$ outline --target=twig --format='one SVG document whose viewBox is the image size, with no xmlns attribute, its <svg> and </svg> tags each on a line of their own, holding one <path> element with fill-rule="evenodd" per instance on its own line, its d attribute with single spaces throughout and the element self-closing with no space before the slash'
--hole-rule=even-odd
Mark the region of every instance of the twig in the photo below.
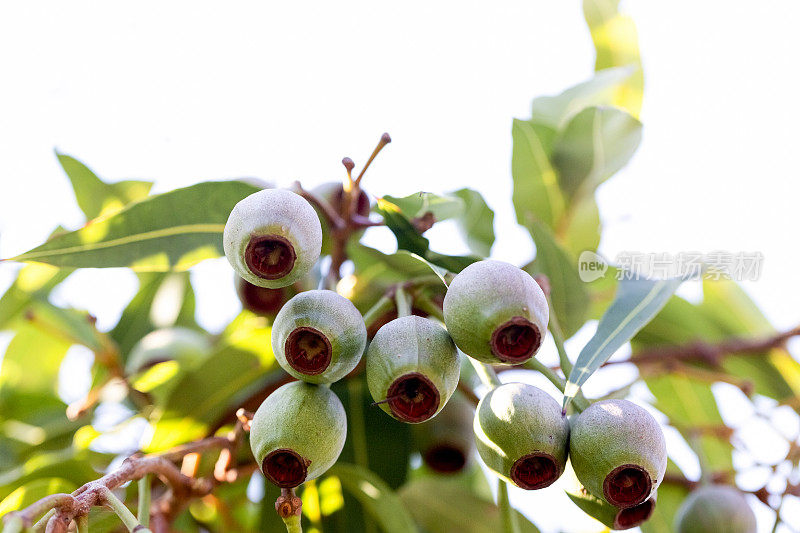
<svg viewBox="0 0 800 533">
<path fill-rule="evenodd" d="M 283 521 L 287 529 L 287 533 L 302 533 L 301 519 L 302 503 L 301 499 L 296 496 L 294 488 L 288 489 L 284 488 L 275 503 L 275 507 L 276 511 Z"/>
</svg>

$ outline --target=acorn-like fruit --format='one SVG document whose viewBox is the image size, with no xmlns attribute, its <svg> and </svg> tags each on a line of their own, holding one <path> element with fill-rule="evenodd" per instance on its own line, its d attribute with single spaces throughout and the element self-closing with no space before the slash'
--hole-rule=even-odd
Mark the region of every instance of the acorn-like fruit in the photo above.
<svg viewBox="0 0 800 533">
<path fill-rule="evenodd" d="M 277 360 L 283 369 L 296 378 L 312 383 L 332 383 L 344 377 L 357 366 L 366 347 L 367 331 L 361 314 L 349 300 L 330 290 L 310 290 L 294 296 L 282 307 L 275 319 L 272 329 L 272 346 Z"/>
<path fill-rule="evenodd" d="M 657 498 L 657 492 L 644 502 L 636 506 L 624 509 L 617 508 L 604 500 L 593 495 L 582 486 L 575 476 L 574 472 L 568 463 L 564 477 L 567 478 L 565 492 L 572 502 L 587 514 L 600 522 L 607 527 L 614 530 L 624 530 L 639 526 L 650 518 L 656 506 Z"/>
<path fill-rule="evenodd" d="M 269 395 L 256 412 L 251 423 L 250 438 L 251 449 L 265 477 L 280 488 L 293 488 L 306 481 L 314 479 L 325 473 L 337 460 L 344 446 L 347 430 L 346 414 L 341 401 L 329 387 L 309 384 L 299 380 L 282 386 Z"/>
<path fill-rule="evenodd" d="M 513 265 L 501 261 L 485 260 L 469 265 L 456 276 L 449 286 L 443 302 L 444 319 L 446 327 L 459 349 L 475 359 L 491 364 L 521 364 L 535 355 L 539 349 L 546 333 L 549 317 L 548 303 L 542 290 L 529 274 Z"/>
<path fill-rule="evenodd" d="M 431 320 L 412 315 L 396 319 L 386 324 L 377 332 L 368 349 L 366 357 L 366 375 L 371 395 L 384 411 L 399 420 L 410 423 L 420 423 L 434 417 L 445 405 L 457 386 L 460 369 L 460 359 L 455 345 L 445 329 Z"/>
<path fill-rule="evenodd" d="M 140 339 L 131 350 L 128 356 L 125 367 L 127 375 L 132 375 L 147 369 L 157 364 L 168 361 L 175 361 L 182 365 L 191 365 L 200 361 L 211 353 L 211 344 L 208 337 L 196 331 L 181 327 L 172 327 L 155 330 L 149 333 Z"/>
<path fill-rule="evenodd" d="M 675 530 L 679 533 L 703 533 L 714 532 L 737 533 L 755 533 L 757 529 L 756 517 L 743 494 L 735 487 L 723 485 L 710 485 L 699 487 L 690 494 L 681 505 L 676 514 L 676 523 Z"/>
<path fill-rule="evenodd" d="M 547 487 L 557 480 L 563 473 L 567 459 L 570 429 L 568 420 L 562 414 L 558 402 L 545 392 L 531 385 L 520 383 L 508 383 L 497 387 L 482 398 L 476 410 L 473 427 L 477 449 L 486 466 L 503 478 L 526 490 L 534 490 Z"/>
<path fill-rule="evenodd" d="M 623 509 L 636 506 L 647 500 L 655 491 L 663 479 L 667 464 L 666 444 L 662 429 L 654 418 L 643 408 L 627 400 L 605 400 L 593 404 L 573 419 L 569 446 L 571 463 L 579 480 L 589 492 L 615 506 Z"/>
<path fill-rule="evenodd" d="M 298 292 L 293 285 L 277 288 L 267 288 L 252 284 L 237 274 L 235 283 L 237 295 L 244 308 L 258 315 L 274 319 L 277 314 L 286 302 Z"/>
<path fill-rule="evenodd" d="M 424 462 L 431 470 L 443 474 L 452 474 L 462 471 L 471 461 L 474 455 L 475 446 L 472 428 L 474 413 L 473 405 L 462 395 L 456 391 L 439 414 L 431 420 L 413 426 L 413 433 L 415 442 Z"/>
<path fill-rule="evenodd" d="M 235 205 L 224 228 L 223 244 L 226 257 L 238 275 L 251 283 L 262 287 L 277 288 L 288 286 L 306 275 L 319 257 L 322 240 L 320 221 L 313 207 L 304 199 L 291 191 L 280 189 L 265 189 L 250 195 Z"/>
</svg>

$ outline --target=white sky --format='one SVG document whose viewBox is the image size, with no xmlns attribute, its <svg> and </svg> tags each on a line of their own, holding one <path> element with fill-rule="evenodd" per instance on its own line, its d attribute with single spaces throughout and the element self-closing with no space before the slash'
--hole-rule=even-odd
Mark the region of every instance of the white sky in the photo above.
<svg viewBox="0 0 800 533">
<path fill-rule="evenodd" d="M 0 13 L 0 258 L 14 255 L 40 243 L 58 223 L 75 228 L 83 219 L 52 151 L 55 147 L 82 160 L 107 180 L 138 178 L 154 180 L 157 193 L 207 179 L 254 176 L 285 184 L 299 178 L 306 186 L 342 177 L 341 157 L 349 155 L 361 165 L 383 130 L 395 139 L 370 170 L 365 186 L 374 195 L 453 190 L 467 185 L 482 191 L 497 215 L 495 257 L 522 264 L 534 255 L 527 233 L 515 226 L 510 197 L 511 117 L 527 117 L 533 96 L 556 93 L 591 75 L 594 54 L 578 1 L 455 1 L 361 2 L 4 2 Z M 638 25 L 646 80 L 643 144 L 631 164 L 598 192 L 605 231 L 600 251 L 609 258 L 619 252 L 760 251 L 765 255 L 762 279 L 745 286 L 779 329 L 800 323 L 797 282 L 798 140 L 800 77 L 800 3 L 793 1 L 622 2 Z M 56 293 L 59 301 L 91 310 L 104 328 L 112 325 L 137 286 L 129 271 L 80 271 Z M 227 262 L 218 259 L 196 268 L 199 320 L 217 330 L 238 311 Z M 547 531 L 592 529 L 570 506 L 557 516 L 548 510 L 563 504 L 557 489 L 513 497 Z M 434 247 L 441 252 L 463 252 L 463 244 L 445 228 L 430 232 Z M 16 266 L 0 263 L 0 289 L 12 281 Z M 760 514 L 760 527 L 768 531 L 772 522 Z"/>
</svg>

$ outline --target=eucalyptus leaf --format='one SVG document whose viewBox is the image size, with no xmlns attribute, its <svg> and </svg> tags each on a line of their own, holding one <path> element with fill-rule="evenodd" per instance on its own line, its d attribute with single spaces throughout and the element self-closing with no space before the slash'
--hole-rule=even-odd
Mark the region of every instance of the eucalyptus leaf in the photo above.
<svg viewBox="0 0 800 533">
<path fill-rule="evenodd" d="M 550 161 L 552 145 L 556 132 L 551 128 L 536 123 L 515 119 L 512 128 L 513 151 L 511 168 L 513 183 L 512 201 L 514 206 L 518 223 L 528 228 L 539 221 L 552 229 L 564 214 L 565 202 L 559 186 L 557 174 Z"/>
<path fill-rule="evenodd" d="M 456 219 L 459 228 L 471 251 L 478 255 L 486 257 L 490 255 L 492 246 L 495 240 L 494 225 L 494 213 L 488 206 L 483 197 L 478 191 L 466 187 L 453 192 L 454 195 L 462 199 L 464 203 L 464 210 Z"/>
<path fill-rule="evenodd" d="M 72 482 L 56 477 L 44 478 L 34 480 L 27 483 L 17 489 L 0 501 L 0 516 L 12 511 L 21 510 L 42 498 L 49 495 L 59 493 L 69 493 L 77 488 Z"/>
<path fill-rule="evenodd" d="M 0 330 L 7 329 L 13 326 L 14 320 L 19 318 L 30 306 L 35 299 L 44 299 L 49 295 L 50 291 L 68 277 L 72 270 L 60 269 L 52 266 L 39 263 L 32 263 L 21 268 L 15 280 L 0 299 Z"/>
<path fill-rule="evenodd" d="M 236 203 L 259 189 L 239 181 L 206 182 L 156 195 L 128 205 L 117 213 L 91 221 L 81 229 L 57 236 L 39 246 L 12 259 L 16 261 L 35 261 L 62 267 L 128 267 L 141 271 L 183 270 L 205 259 L 222 255 L 222 233 L 229 214 Z"/>
<path fill-rule="evenodd" d="M 111 184 L 105 183 L 99 178 L 85 165 L 76 159 L 68 155 L 62 154 L 56 151 L 57 159 L 70 180 L 79 206 L 88 220 L 107 215 L 118 211 L 129 203 L 147 197 L 152 186 L 152 182 L 142 181 L 123 181 Z"/>
<path fill-rule="evenodd" d="M 428 213 L 432 213 L 437 221 L 445 220 L 458 217 L 462 215 L 465 209 L 465 204 L 462 198 L 455 196 L 444 196 L 422 191 L 405 197 L 395 197 L 387 195 L 383 197 L 383 199 L 397 206 L 406 217 L 411 218 L 420 217 Z"/>
<path fill-rule="evenodd" d="M 654 280 L 642 278 L 626 277 L 620 282 L 616 299 L 600 320 L 596 332 L 580 353 L 570 374 L 565 388 L 563 406 L 564 410 L 588 378 L 620 348 L 626 343 L 656 315 L 674 293 L 683 280 L 679 278 L 662 280 Z"/>
</svg>

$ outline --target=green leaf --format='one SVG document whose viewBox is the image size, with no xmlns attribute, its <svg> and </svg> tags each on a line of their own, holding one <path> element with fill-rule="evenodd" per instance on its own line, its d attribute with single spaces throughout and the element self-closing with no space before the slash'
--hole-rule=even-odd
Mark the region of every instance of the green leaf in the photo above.
<svg viewBox="0 0 800 533">
<path fill-rule="evenodd" d="M 659 486 L 657 504 L 649 520 L 640 526 L 643 533 L 674 533 L 675 514 L 680 506 L 689 493 L 689 489 L 683 484 L 666 481 Z M 670 460 L 667 467 L 667 473 L 678 476 L 683 476 L 683 474 L 677 466 Z"/>
<path fill-rule="evenodd" d="M 512 128 L 513 150 L 512 154 L 513 202 L 518 223 L 529 228 L 536 222 L 540 222 L 553 229 L 562 216 L 565 208 L 564 198 L 560 189 L 557 174 L 551 164 L 550 157 L 555 130 L 535 123 L 514 119 Z"/>
<path fill-rule="evenodd" d="M 141 271 L 183 270 L 205 259 L 222 255 L 222 233 L 229 214 L 236 203 L 259 189 L 239 181 L 206 182 L 154 196 L 129 205 L 111 216 L 91 221 L 83 228 L 54 238 L 39 246 L 14 258 L 15 261 L 36 261 L 62 267 L 129 267 Z"/>
<path fill-rule="evenodd" d="M 0 299 L 0 330 L 12 327 L 14 320 L 20 317 L 23 312 L 28 309 L 34 299 L 45 299 L 51 290 L 69 276 L 71 270 L 55 268 L 49 265 L 34 263 L 23 267 L 19 272 L 17 278 Z"/>
<path fill-rule="evenodd" d="M 565 336 L 569 338 L 585 323 L 589 305 L 589 298 L 586 285 L 579 277 L 577 269 L 577 263 L 559 244 L 549 229 L 540 223 L 536 222 L 528 226 L 536 245 L 536 256 L 534 261 L 524 268 L 530 274 L 544 273 L 549 279 L 551 287 L 551 302 Z"/>
<path fill-rule="evenodd" d="M 278 369 L 270 343 L 271 329 L 266 319 L 244 311 L 227 327 L 220 344 L 213 354 L 196 366 L 183 373 L 178 374 L 178 380 L 171 392 L 162 413 L 155 416 L 153 435 L 147 447 L 148 452 L 160 451 L 205 436 L 212 424 L 216 422 L 240 400 L 239 395 L 253 386 L 262 386 L 282 373 L 270 373 Z"/>
<path fill-rule="evenodd" d="M 600 71 L 611 67 L 630 66 L 635 68 L 634 74 L 623 84 L 618 87 L 610 104 L 625 109 L 637 118 L 641 109 L 644 83 L 637 32 L 633 19 L 618 12 L 619 0 L 584 0 L 583 5 L 584 15 L 587 22 L 596 51 L 595 70 Z"/>
<path fill-rule="evenodd" d="M 573 257 L 578 258 L 583 251 L 596 251 L 599 245 L 601 234 L 601 223 L 598 206 L 593 194 L 574 199 L 561 224 L 563 230 L 561 236 L 561 243 L 564 248 Z"/>
<path fill-rule="evenodd" d="M 45 497 L 53 494 L 62 493 L 70 493 L 77 488 L 74 484 L 67 480 L 55 477 L 34 480 L 20 487 L 4 498 L 0 503 L 0 516 L 12 511 L 20 510 Z"/>
<path fill-rule="evenodd" d="M 112 184 L 105 183 L 101 180 L 84 164 L 70 156 L 55 152 L 58 160 L 71 182 L 79 206 L 89 220 L 116 212 L 129 203 L 147 197 L 152 186 L 152 182 L 142 181 L 123 181 Z"/>
<path fill-rule="evenodd" d="M 492 246 L 495 240 L 494 225 L 494 213 L 488 206 L 483 197 L 478 191 L 466 187 L 453 192 L 454 195 L 462 199 L 464 203 L 463 212 L 456 219 L 459 228 L 471 251 L 478 255 L 486 257 L 490 255 Z"/>
<path fill-rule="evenodd" d="M 118 323 L 108 334 L 116 341 L 125 360 L 132 347 L 144 336 L 155 329 L 176 326 L 192 328 L 197 327 L 194 319 L 195 307 L 195 296 L 188 273 L 143 273 L 139 275 L 140 289 L 124 310 Z"/>
<path fill-rule="evenodd" d="M 558 170 L 560 185 L 566 196 L 571 198 L 591 195 L 597 186 L 623 167 L 635 153 L 641 141 L 642 124 L 628 113 L 620 109 L 605 107 L 589 107 L 574 116 L 559 135 L 553 147 L 553 162 Z"/>
<path fill-rule="evenodd" d="M 584 82 L 574 86 L 555 96 L 546 96 L 535 98 L 532 104 L 532 115 L 531 122 L 546 125 L 557 130 L 562 128 L 574 115 L 587 107 L 612 105 L 619 90 L 640 70 L 633 66 L 602 69 L 596 72 L 595 76 Z"/>
<path fill-rule="evenodd" d="M 404 197 L 400 197 L 384 196 L 383 199 L 397 206 L 404 215 L 409 218 L 420 217 L 429 212 L 432 213 L 437 221 L 445 220 L 461 216 L 464 212 L 465 206 L 463 199 L 453 196 L 442 196 L 427 192 L 420 192 Z"/>
<path fill-rule="evenodd" d="M 399 250 L 406 250 L 421 257 L 430 262 L 451 272 L 457 273 L 480 258 L 468 256 L 455 256 L 440 254 L 429 250 L 429 240 L 421 235 L 397 206 L 385 199 L 379 198 L 377 204 L 377 209 L 383 217 L 386 224 L 396 237 Z"/>
<path fill-rule="evenodd" d="M 566 407 L 588 378 L 620 348 L 626 343 L 656 315 L 667 302 L 683 280 L 679 279 L 656 280 L 624 278 L 620 283 L 616 299 L 600 320 L 595 334 L 581 351 L 571 372 L 565 388 L 563 406 Z"/>
<path fill-rule="evenodd" d="M 368 470 L 355 465 L 343 463 L 337 463 L 329 470 L 327 474 L 338 477 L 343 487 L 357 498 L 361 505 L 385 533 L 407 533 L 417 531 L 414 521 L 400 498 L 376 475 Z"/>
<path fill-rule="evenodd" d="M 57 390 L 59 367 L 71 343 L 63 338 L 47 334 L 30 322 L 25 322 L 20 325 L 15 335 L 8 346 L 0 365 L 0 398 L 8 391 L 21 392 L 45 392 L 55 396 Z"/>
<path fill-rule="evenodd" d="M 400 492 L 400 497 L 407 507 L 420 527 L 429 533 L 448 533 L 456 531 L 460 533 L 495 533 L 503 530 L 499 507 L 492 502 L 484 499 L 468 491 L 462 484 L 451 482 L 448 478 L 431 477 L 416 480 L 403 487 Z M 516 515 L 520 533 L 538 533 L 539 529 L 518 511 L 514 510 Z"/>
</svg>

